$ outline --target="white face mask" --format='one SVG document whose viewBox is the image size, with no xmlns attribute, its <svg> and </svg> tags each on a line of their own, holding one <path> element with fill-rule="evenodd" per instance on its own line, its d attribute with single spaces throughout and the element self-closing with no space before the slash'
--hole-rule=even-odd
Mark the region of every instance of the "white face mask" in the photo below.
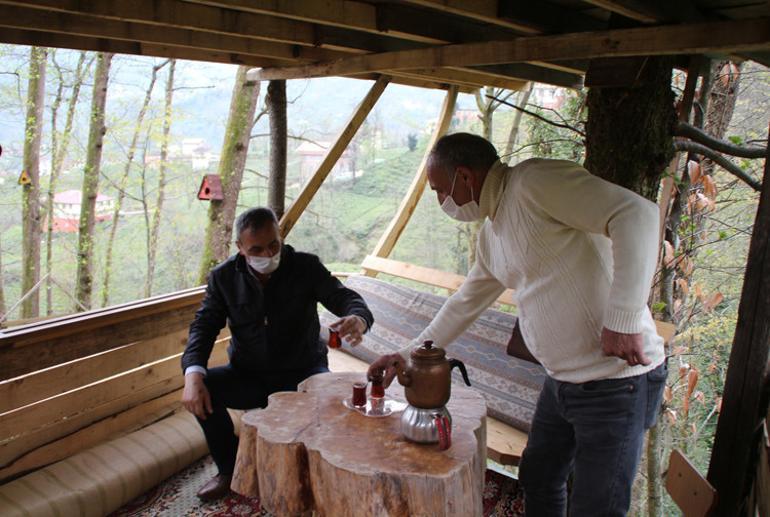
<svg viewBox="0 0 770 517">
<path fill-rule="evenodd" d="M 441 209 L 449 216 L 454 219 L 463 222 L 470 222 L 482 219 L 482 215 L 478 204 L 473 198 L 473 190 L 471 186 L 471 200 L 463 205 L 458 206 L 452 197 L 457 177 L 457 173 L 455 172 L 450 193 L 444 200 L 441 205 Z"/>
<path fill-rule="evenodd" d="M 270 274 L 276 270 L 280 265 L 280 251 L 271 257 L 245 256 L 246 260 L 250 267 L 262 274 Z"/>
</svg>

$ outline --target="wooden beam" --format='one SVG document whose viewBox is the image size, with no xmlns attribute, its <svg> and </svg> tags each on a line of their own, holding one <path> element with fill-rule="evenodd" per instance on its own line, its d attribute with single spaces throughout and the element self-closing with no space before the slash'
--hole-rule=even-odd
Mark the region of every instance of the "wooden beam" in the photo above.
<svg viewBox="0 0 770 517">
<path fill-rule="evenodd" d="M 0 337 L 0 380 L 4 380 L 108 350 L 129 343 L 156 337 L 159 329 L 169 333 L 189 327 L 199 303 L 181 308 L 157 312 L 112 324 L 108 320 L 104 320 L 104 325 L 93 329 L 70 333 L 44 341 L 37 340 L 29 344 Z"/>
<path fill-rule="evenodd" d="M 411 184 L 394 217 L 376 246 L 372 254 L 379 257 L 388 257 L 415 209 L 422 195 L 426 182 L 427 163 L 430 152 L 438 139 L 445 134 L 449 127 L 454 112 L 457 95 L 457 88 L 452 88 L 447 93 L 433 134 L 427 147 L 426 152 Z M 376 275 L 367 273 L 369 277 Z"/>
<path fill-rule="evenodd" d="M 490 65 L 475 67 L 464 68 L 461 70 L 473 70 L 482 73 L 492 73 L 501 74 L 511 78 L 526 82 L 530 81 L 550 84 L 567 88 L 580 88 L 583 84 L 583 78 L 581 74 L 548 68 L 543 66 L 537 66 L 526 63 L 518 63 L 514 64 Z"/>
<path fill-rule="evenodd" d="M 419 282 L 424 284 L 447 289 L 452 292 L 457 290 L 465 280 L 464 276 L 456 274 L 376 256 L 367 255 L 361 265 L 366 274 L 371 273 L 371 276 L 382 273 Z M 515 306 L 515 292 L 511 289 L 507 289 L 498 297 L 497 302 L 511 306 Z"/>
<path fill-rule="evenodd" d="M 477 0 L 470 2 L 467 0 L 405 0 L 410 4 L 417 5 L 492 24 L 510 28 L 525 34 L 536 34 L 542 31 L 542 27 L 533 27 L 532 23 L 521 24 L 511 20 L 500 18 L 498 15 L 499 11 L 498 0 Z"/>
<path fill-rule="evenodd" d="M 708 474 L 708 479 L 717 491 L 718 497 L 715 515 L 737 515 L 753 476 L 749 469 L 753 467 L 752 459 L 756 451 L 758 435 L 756 431 L 761 421 L 767 414 L 767 402 L 762 393 L 770 362 L 770 190 L 768 180 L 770 176 L 770 149 L 765 161 L 763 188 L 761 193 L 751 239 L 735 334 L 732 346 Z"/>
<path fill-rule="evenodd" d="M 308 23 L 224 9 L 178 0 L 133 0 L 129 2 L 116 0 L 1 0 L 0 4 L 35 8 L 40 12 L 53 11 L 81 16 L 85 15 L 126 22 L 138 22 L 153 25 L 158 29 L 178 28 L 215 33 L 248 36 L 259 39 L 289 43 L 302 42 L 306 45 L 315 45 L 314 25 Z"/>
<path fill-rule="evenodd" d="M 408 76 L 411 74 L 418 74 L 418 76 L 426 76 L 433 77 L 437 80 L 444 80 L 452 84 L 458 84 L 475 85 L 476 87 L 493 86 L 517 91 L 523 89 L 528 83 L 528 81 L 506 77 L 502 75 L 483 71 L 483 70 L 476 71 L 465 68 L 454 69 L 448 68 L 428 68 L 430 69 L 402 70 L 385 71 L 390 75 L 397 75 L 402 74 Z"/>
<path fill-rule="evenodd" d="M 289 63 L 273 59 L 219 52 L 213 52 L 179 47 L 143 44 L 138 42 L 120 41 L 98 38 L 94 38 L 8 28 L 3 28 L 0 32 L 0 42 L 21 45 L 74 49 L 98 52 L 106 52 L 119 54 L 184 59 L 189 60 L 241 65 L 241 64 L 258 67 L 267 66 L 283 66 Z"/>
<path fill-rule="evenodd" d="M 669 0 L 652 2 L 643 0 L 583 0 L 587 3 L 606 10 L 643 23 L 700 21 L 705 19 L 706 17 L 691 0 Z"/>
<path fill-rule="evenodd" d="M 514 40 L 450 45 L 428 48 L 350 57 L 319 64 L 278 69 L 263 69 L 256 79 L 260 80 L 320 77 L 394 69 L 424 68 L 448 66 L 465 66 L 532 61 L 642 55 L 694 54 L 717 51 L 732 51 L 766 49 L 770 48 L 770 18 L 759 19 L 624 29 L 616 29 L 599 32 L 527 37 Z"/>
<path fill-rule="evenodd" d="M 180 406 L 182 390 L 176 390 L 143 403 L 93 423 L 82 429 L 39 447 L 29 451 L 10 464 L 0 468 L 0 481 L 37 469 L 66 458 L 111 438 L 129 433 L 162 417 L 174 413 Z"/>
<path fill-rule="evenodd" d="M 355 135 L 358 130 L 384 91 L 390 79 L 383 75 L 374 84 L 354 112 L 349 121 L 327 153 L 316 171 L 303 187 L 301 192 L 280 220 L 281 237 L 285 238 L 291 230 L 326 178 Z"/>
<path fill-rule="evenodd" d="M 7 413 L 2 414 L 3 434 L 0 438 L 0 444 L 12 443 L 21 436 L 34 433 L 47 427 L 56 426 L 57 422 L 75 418 L 96 408 L 107 405 L 114 401 L 124 398 L 135 392 L 152 389 L 156 386 L 163 386 L 166 392 L 182 387 L 184 380 L 180 367 L 180 353 L 152 363 L 57 396 Z M 211 366 L 225 364 L 228 360 L 227 351 L 224 346 L 214 346 L 209 362 Z"/>
<path fill-rule="evenodd" d="M 0 414 L 80 387 L 177 353 L 186 344 L 188 329 L 180 329 L 175 332 L 144 341 L 133 343 L 95 355 L 31 373 L 21 377 L 0 383 Z"/>
<path fill-rule="evenodd" d="M 345 53 L 310 47 L 305 47 L 238 36 L 173 27 L 164 27 L 160 31 L 157 25 L 122 21 L 113 19 L 3 5 L 0 26 L 26 30 L 44 31 L 68 35 L 155 44 L 232 53 L 287 60 L 308 62 L 343 57 Z"/>
</svg>

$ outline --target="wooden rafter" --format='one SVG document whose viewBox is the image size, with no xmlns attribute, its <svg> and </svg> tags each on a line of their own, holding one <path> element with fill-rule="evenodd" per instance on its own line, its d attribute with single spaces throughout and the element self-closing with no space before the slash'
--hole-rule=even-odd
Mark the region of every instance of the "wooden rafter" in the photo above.
<svg viewBox="0 0 770 517">
<path fill-rule="evenodd" d="M 309 62 L 321 59 L 333 59 L 345 56 L 343 53 L 310 47 L 299 47 L 289 44 L 209 32 L 197 31 L 174 27 L 164 27 L 161 31 L 157 26 L 143 23 L 49 11 L 11 6 L 4 6 L 0 26 L 28 30 L 44 30 L 50 32 L 70 35 L 101 38 L 200 49 L 210 51 L 222 51 L 261 57 Z"/>
<path fill-rule="evenodd" d="M 530 23 L 523 24 L 501 18 L 498 15 L 499 10 L 498 5 L 498 0 L 476 0 L 472 2 L 465 0 L 405 0 L 409 3 L 438 10 L 496 25 L 507 27 L 526 34 L 538 34 L 542 32 L 542 28 Z"/>
<path fill-rule="evenodd" d="M 520 38 L 516 40 L 448 45 L 429 48 L 351 57 L 319 64 L 278 69 L 263 69 L 259 75 L 259 79 L 284 79 L 317 77 L 396 69 L 478 65 L 556 59 L 574 59 L 642 55 L 692 54 L 709 52 L 770 49 L 770 17 L 753 20 L 730 21 L 614 30 L 596 32 Z"/>
<path fill-rule="evenodd" d="M 14 8 L 30 9 L 23 25 L 13 25 L 17 28 L 36 28 L 60 32 L 67 28 L 67 34 L 137 41 L 153 44 L 179 45 L 211 51 L 221 51 L 282 59 L 295 58 L 299 61 L 323 61 L 354 53 L 403 50 L 432 44 L 508 38 L 516 35 L 506 29 L 466 23 L 437 13 L 429 24 L 420 23 L 414 7 L 392 4 L 374 6 L 348 0 L 299 0 L 292 2 L 260 2 L 233 0 L 210 2 L 181 2 L 177 0 L 142 0 L 127 2 L 113 0 L 91 1 L 59 0 L 0 0 L 9 12 L 4 18 L 10 21 Z M 501 81 L 514 80 L 511 87 L 515 88 L 517 80 L 540 80 L 549 73 L 538 73 L 540 66 L 531 66 L 512 77 L 501 71 L 491 72 L 491 82 L 480 85 L 501 86 Z M 33 24 L 39 15 L 43 23 Z M 472 74 L 487 72 L 470 70 Z"/>
<path fill-rule="evenodd" d="M 389 77 L 383 76 L 377 80 L 354 112 L 347 125 L 342 131 L 333 145 L 327 152 L 317 170 L 303 187 L 301 192 L 282 217 L 279 224 L 282 237 L 286 237 L 311 201 L 318 190 L 351 141 L 371 110 L 378 100 L 389 82 Z"/>
<path fill-rule="evenodd" d="M 452 88 L 446 94 L 439 118 L 423 158 L 409 188 L 394 217 L 389 224 L 386 230 L 371 254 L 378 257 L 388 257 L 404 229 L 416 207 L 424 191 L 427 175 L 427 164 L 430 152 L 437 140 L 447 132 L 454 112 L 457 95 L 457 88 Z M 376 274 L 371 271 L 366 271 L 367 276 L 372 276 Z"/>
<path fill-rule="evenodd" d="M 705 16 L 697 8 L 691 0 L 668 0 L 660 2 L 653 2 L 642 0 L 582 0 L 587 3 L 634 20 L 644 23 L 697 21 L 704 20 Z"/>
</svg>

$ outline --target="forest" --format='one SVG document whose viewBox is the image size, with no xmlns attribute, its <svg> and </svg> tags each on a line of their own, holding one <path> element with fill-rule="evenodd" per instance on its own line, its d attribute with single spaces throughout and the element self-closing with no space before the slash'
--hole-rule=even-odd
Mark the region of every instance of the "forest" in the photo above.
<svg viewBox="0 0 770 517">
<path fill-rule="evenodd" d="M 247 207 L 268 205 L 281 214 L 289 207 L 372 84 L 368 80 L 342 79 L 249 82 L 246 67 L 0 44 L 0 327 L 109 306 L 201 285 L 209 268 L 235 251 L 232 225 L 235 215 Z M 649 437 L 644 466 L 635 486 L 634 515 L 670 515 L 673 507 L 660 484 L 663 460 L 674 446 L 684 451 L 706 473 L 736 321 L 749 242 L 759 194 L 770 116 L 770 71 L 756 64 L 715 61 L 704 64 L 703 77 L 695 84 L 692 118 L 679 123 L 663 197 L 671 196 L 659 271 L 649 300 L 657 318 L 675 323 L 678 335 L 668 351 L 670 375 L 659 422 Z M 438 117 L 444 92 L 391 85 L 357 132 L 350 146 L 286 239 L 294 248 L 318 254 L 331 271 L 356 271 L 382 235 L 417 170 Z M 570 90 L 532 83 L 518 92 L 491 88 L 460 95 L 450 131 L 471 131 L 491 139 L 503 160 L 513 164 L 533 156 L 585 161 L 587 90 Z M 393 253 L 394 259 L 465 275 L 472 262 L 477 225 L 454 222 L 444 216 L 430 191 L 425 193 Z M 220 203 L 197 199 L 202 181 L 216 175 L 226 198 Z M 686 101 L 687 76 L 676 71 L 670 84 L 678 105 Z M 281 127 L 289 138 L 280 142 Z"/>
</svg>

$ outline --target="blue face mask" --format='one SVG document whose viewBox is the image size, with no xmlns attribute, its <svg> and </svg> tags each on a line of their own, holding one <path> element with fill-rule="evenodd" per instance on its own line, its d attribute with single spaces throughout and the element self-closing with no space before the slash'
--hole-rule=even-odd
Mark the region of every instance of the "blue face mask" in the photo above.
<svg viewBox="0 0 770 517">
<path fill-rule="evenodd" d="M 271 257 L 247 256 L 245 258 L 250 267 L 262 274 L 269 274 L 275 271 L 279 267 L 281 254 L 280 251 Z"/>
<path fill-rule="evenodd" d="M 483 218 L 478 204 L 473 198 L 473 189 L 471 186 L 471 200 L 463 205 L 458 206 L 452 197 L 457 177 L 457 173 L 455 172 L 450 193 L 444 200 L 441 205 L 442 210 L 449 216 L 454 219 L 463 222 L 472 222 Z"/>
</svg>

